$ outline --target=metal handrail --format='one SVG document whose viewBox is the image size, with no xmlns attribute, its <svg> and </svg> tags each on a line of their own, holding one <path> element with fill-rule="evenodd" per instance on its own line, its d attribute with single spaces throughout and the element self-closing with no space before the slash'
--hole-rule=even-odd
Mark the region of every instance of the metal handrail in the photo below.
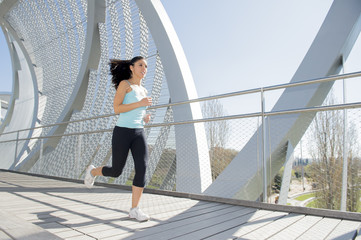
<svg viewBox="0 0 361 240">
<path fill-rule="evenodd" d="M 277 111 L 272 111 L 261 113 L 263 112 L 257 112 L 245 114 L 240 114 L 227 116 L 210 118 L 189 120 L 185 121 L 162 123 L 149 124 L 144 126 L 146 128 L 152 128 L 157 127 L 170 126 L 199 123 L 217 121 L 226 120 L 230 120 L 248 118 L 266 116 L 270 116 L 290 114 L 296 114 L 312 112 L 328 111 L 335 110 L 350 109 L 357 108 L 361 108 L 361 102 L 355 102 L 357 103 L 339 104 L 326 106 L 322 106 L 303 108 L 287 110 Z M 98 133 L 109 132 L 113 131 L 113 127 L 109 129 L 103 129 L 91 131 L 71 133 L 67 134 L 47 136 L 41 136 L 37 137 L 25 138 L 2 141 L 0 143 L 3 143 L 17 141 L 21 141 L 35 139 L 57 138 L 67 136 L 81 135 Z"/>
<path fill-rule="evenodd" d="M 361 71 L 357 72 L 330 76 L 328 77 L 311 79 L 311 80 L 300 81 L 292 83 L 282 84 L 269 86 L 267 87 L 256 88 L 247 90 L 232 92 L 224 94 L 214 95 L 212 96 L 199 98 L 190 100 L 177 102 L 166 104 L 159 105 L 150 107 L 149 109 L 153 109 L 166 107 L 192 103 L 211 100 L 223 98 L 243 95 L 247 94 L 256 93 L 280 89 L 285 88 L 300 86 L 311 84 L 320 83 L 338 80 L 352 78 L 361 76 Z"/>
<path fill-rule="evenodd" d="M 230 97 L 243 95 L 247 94 L 256 93 L 281 89 L 286 88 L 320 83 L 345 79 L 359 77 L 361 76 L 361 71 L 349 73 L 319 78 L 291 83 L 275 85 L 265 87 L 233 92 L 194 99 L 165 104 L 158 105 L 149 107 L 148 110 L 175 106 L 180 105 L 206 101 L 211 100 Z M 63 122 L 45 125 L 36 127 L 17 130 L 4 133 L 0 134 L 0 136 L 7 134 L 16 133 L 22 131 L 27 131 L 36 129 L 40 128 L 44 128 L 85 121 L 115 116 L 119 114 L 112 113 L 114 114 L 108 114 L 82 119 Z M 225 120 L 230 119 L 250 117 L 261 116 L 262 113 L 255 113 L 251 114 L 246 114 L 227 116 Z M 288 112 L 284 111 L 276 111 L 274 112 L 264 112 L 263 114 L 265 115 L 288 114 Z M 207 119 L 200 120 L 196 120 L 181 122 L 178 124 L 182 124 L 195 123 L 200 122 Z M 144 127 L 154 127 L 163 126 L 168 124 L 162 123 L 157 124 L 153 124 L 147 125 Z M 312 111 L 306 109 L 318 109 L 316 108 L 304 108 L 296 110 L 287 110 L 290 111 L 294 111 L 298 112 L 303 110 Z M 38 138 L 49 138 L 50 136 L 45 137 L 35 137 Z M 215 121 L 222 120 L 222 119 L 215 118 Z M 178 123 L 173 122 L 172 125 L 176 125 Z"/>
</svg>

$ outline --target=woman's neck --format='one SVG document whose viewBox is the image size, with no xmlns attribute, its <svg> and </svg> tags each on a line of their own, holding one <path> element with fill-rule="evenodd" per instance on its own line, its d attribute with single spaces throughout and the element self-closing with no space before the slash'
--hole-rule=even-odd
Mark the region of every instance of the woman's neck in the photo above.
<svg viewBox="0 0 361 240">
<path fill-rule="evenodd" d="M 141 81 L 141 79 L 131 78 L 127 80 L 133 85 L 140 85 Z"/>
</svg>

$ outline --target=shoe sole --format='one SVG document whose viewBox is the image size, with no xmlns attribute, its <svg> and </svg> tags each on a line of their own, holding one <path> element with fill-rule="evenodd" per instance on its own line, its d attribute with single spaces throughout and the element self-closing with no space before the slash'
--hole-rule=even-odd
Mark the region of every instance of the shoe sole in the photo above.
<svg viewBox="0 0 361 240">
<path fill-rule="evenodd" d="M 140 222 L 145 222 L 150 220 L 150 218 L 148 219 L 143 220 L 139 220 L 134 217 L 131 217 L 129 216 L 130 219 L 132 219 L 136 220 Z"/>
</svg>

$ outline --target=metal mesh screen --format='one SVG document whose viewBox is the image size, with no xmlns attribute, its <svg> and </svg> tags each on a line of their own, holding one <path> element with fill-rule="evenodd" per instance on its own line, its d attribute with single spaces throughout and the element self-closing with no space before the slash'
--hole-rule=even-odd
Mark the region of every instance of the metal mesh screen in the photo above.
<svg viewBox="0 0 361 240">
<path fill-rule="evenodd" d="M 113 110 L 113 99 L 115 92 L 110 80 L 108 63 L 110 58 L 119 58 L 123 59 L 130 58 L 135 55 L 143 54 L 148 60 L 148 73 L 144 83 L 155 104 L 169 103 L 169 95 L 160 58 L 156 50 L 145 21 L 136 5 L 133 1 L 107 1 L 106 16 L 106 24 L 99 24 L 99 30 L 101 38 L 101 56 L 98 70 L 91 71 L 89 81 L 87 94 L 84 106 L 81 112 L 73 114 L 71 120 L 87 118 L 104 114 L 111 114 Z M 111 164 L 111 132 L 88 134 L 81 137 L 66 137 L 59 142 L 55 149 L 43 154 L 44 158 L 49 166 L 45 168 L 45 173 L 66 177 L 68 172 L 73 172 L 70 176 L 82 177 L 82 172 L 89 164 L 100 165 Z M 160 129 L 147 129 L 146 133 L 150 143 L 150 161 L 149 166 L 151 171 L 148 177 L 149 182 L 158 164 L 159 158 L 162 155 L 170 134 L 170 127 L 164 127 Z M 83 122 L 79 124 L 69 124 L 64 134 L 85 131 L 92 131 L 102 129 L 111 129 L 115 124 L 117 116 L 106 118 L 102 118 Z M 125 169 L 118 179 L 100 178 L 97 181 L 110 182 L 118 184 L 126 184 L 132 177 L 134 164 L 130 153 Z M 173 121 L 172 109 L 166 110 L 151 110 L 152 119 L 168 122 Z M 82 150 L 77 152 L 76 147 L 78 143 Z M 37 172 L 36 164 L 31 171 Z M 70 155 L 65 155 L 62 151 L 67 151 Z"/>
<path fill-rule="evenodd" d="M 87 4 L 86 0 L 52 1 L 37 0 L 39 1 L 19 1 L 6 16 L 6 20 L 16 32 L 22 41 L 27 53 L 30 58 L 33 65 L 36 81 L 38 104 L 36 126 L 40 126 L 55 123 L 66 106 L 69 102 L 69 98 L 74 88 L 82 60 L 82 56 L 84 51 L 87 17 Z M 25 143 L 24 148 L 27 149 L 21 157 L 21 160 L 25 159 L 31 150 L 40 145 L 33 139 L 30 143 Z M 49 134 L 49 128 L 35 130 L 32 134 L 32 137 Z"/>
</svg>

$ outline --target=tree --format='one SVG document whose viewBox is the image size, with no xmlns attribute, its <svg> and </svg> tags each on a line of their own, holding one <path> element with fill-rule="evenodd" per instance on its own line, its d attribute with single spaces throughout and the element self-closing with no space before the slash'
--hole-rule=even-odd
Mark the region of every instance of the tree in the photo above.
<svg viewBox="0 0 361 240">
<path fill-rule="evenodd" d="M 311 126 L 311 134 L 310 138 L 314 143 L 309 150 L 311 155 L 314 160 L 308 169 L 316 187 L 316 206 L 320 208 L 339 210 L 340 208 L 342 182 L 343 154 L 343 133 L 344 129 L 343 124 L 343 116 L 342 111 L 326 111 L 324 112 L 318 112 Z M 357 135 L 354 125 L 349 124 L 348 129 L 345 130 L 347 135 L 346 141 L 347 145 L 347 159 L 348 163 L 347 210 L 352 211 L 356 211 L 358 206 L 360 179 L 357 173 L 358 168 L 352 167 L 360 161 L 355 156 L 358 151 L 358 147 L 356 143 Z M 332 96 L 326 100 L 327 105 L 333 104 L 334 100 Z"/>
<path fill-rule="evenodd" d="M 211 149 L 215 147 L 219 147 L 224 148 L 227 140 L 229 128 L 228 122 L 223 120 L 224 121 L 214 121 L 206 122 L 205 125 L 209 148 Z M 202 106 L 202 113 L 204 118 L 210 118 L 221 117 L 226 115 L 226 111 L 224 110 L 223 106 L 218 99 L 215 99 L 204 102 Z"/>
<path fill-rule="evenodd" d="M 283 166 L 276 175 L 273 180 L 272 187 L 272 193 L 279 193 L 281 189 L 282 179 L 282 178 L 284 171 L 284 166 Z"/>
<path fill-rule="evenodd" d="M 205 126 L 208 142 L 210 158 L 211 161 L 212 175 L 213 180 L 219 175 L 234 157 L 238 153 L 233 150 L 227 150 L 225 149 L 228 137 L 229 125 L 227 121 L 223 120 L 213 121 L 205 122 Z M 221 117 L 226 115 L 226 111 L 224 110 L 223 106 L 218 99 L 215 99 L 204 102 L 202 106 L 202 113 L 204 118 L 210 118 Z"/>
</svg>

